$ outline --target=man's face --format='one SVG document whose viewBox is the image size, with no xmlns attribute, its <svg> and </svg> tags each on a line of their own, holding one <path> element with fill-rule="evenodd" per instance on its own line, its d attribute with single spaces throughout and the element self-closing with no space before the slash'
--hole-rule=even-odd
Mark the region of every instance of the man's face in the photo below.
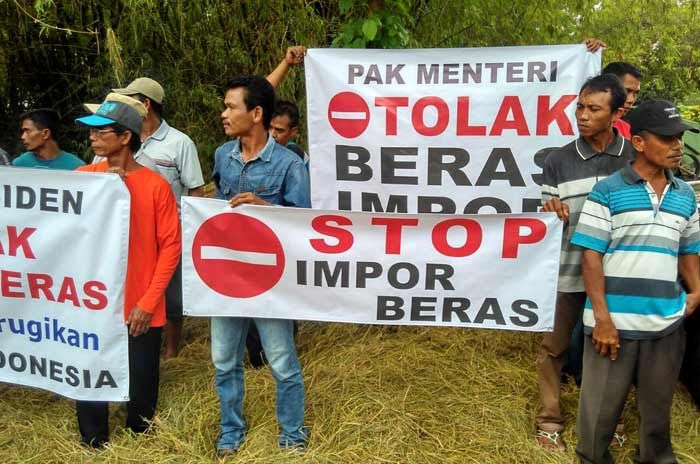
<svg viewBox="0 0 700 464">
<path fill-rule="evenodd" d="M 625 74 L 622 80 L 623 87 L 627 90 L 627 98 L 624 105 L 624 111 L 623 115 L 627 114 L 632 108 L 635 102 L 641 87 L 641 83 L 639 79 L 636 78 L 630 74 Z"/>
<path fill-rule="evenodd" d="M 602 92 L 585 89 L 579 96 L 575 113 L 578 129 L 581 136 L 586 137 L 591 137 L 610 130 L 612 122 L 620 117 L 621 109 L 613 113 L 610 110 L 611 93 L 608 91 Z"/>
<path fill-rule="evenodd" d="M 262 111 L 259 106 L 249 111 L 246 106 L 244 100 L 246 90 L 240 86 L 239 88 L 231 89 L 225 94 L 224 103 L 225 107 L 221 115 L 222 122 L 225 134 L 229 137 L 233 138 L 248 134 L 254 125 L 261 121 Z M 260 119 L 256 116 L 259 112 Z"/>
<path fill-rule="evenodd" d="M 125 144 L 123 140 L 127 137 L 126 133 L 118 134 L 115 131 L 113 127 L 107 126 L 90 128 L 90 134 L 89 138 L 91 143 L 91 147 L 94 154 L 101 157 L 109 157 L 119 153 Z"/>
<path fill-rule="evenodd" d="M 679 167 L 681 161 L 683 149 L 683 132 L 670 136 L 659 135 L 648 132 L 642 136 L 638 135 L 632 136 L 632 142 L 635 149 L 638 153 L 638 158 L 643 157 L 650 164 L 658 168 L 669 169 L 674 169 Z"/>
<path fill-rule="evenodd" d="M 50 139 L 50 129 L 39 129 L 31 119 L 23 119 L 21 127 L 21 141 L 27 151 L 35 152 L 45 145 Z"/>
<path fill-rule="evenodd" d="M 297 134 L 298 127 L 291 127 L 291 121 L 288 115 L 284 114 L 272 118 L 269 132 L 279 145 L 286 146 L 291 139 Z"/>
</svg>

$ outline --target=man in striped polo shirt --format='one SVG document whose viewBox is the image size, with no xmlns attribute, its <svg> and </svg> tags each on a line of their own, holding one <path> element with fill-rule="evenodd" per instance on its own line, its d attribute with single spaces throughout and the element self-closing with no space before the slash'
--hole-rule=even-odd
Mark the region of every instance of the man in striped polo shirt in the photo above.
<svg viewBox="0 0 700 464">
<path fill-rule="evenodd" d="M 670 407 L 684 352 L 685 334 L 682 324 L 684 316 L 693 312 L 700 301 L 700 232 L 694 190 L 670 172 L 679 166 L 683 148 L 683 132 L 692 128 L 682 121 L 678 110 L 672 103 L 662 100 L 651 100 L 643 103 L 630 116 L 632 144 L 636 153 L 635 160 L 611 176 L 595 185 L 584 206 L 572 243 L 586 249 L 583 255 L 583 276 L 588 297 L 583 316 L 586 339 L 584 346 L 583 378 L 577 423 L 578 444 L 576 451 L 581 463 L 613 463 L 608 447 L 631 385 L 636 384 L 637 406 L 640 414 L 639 443 L 635 462 L 676 463 L 670 440 Z M 690 292 L 686 295 L 679 282 L 679 272 Z"/>
<path fill-rule="evenodd" d="M 554 211 L 564 223 L 564 228 L 554 326 L 553 331 L 544 334 L 540 351 L 537 358 L 540 405 L 536 420 L 538 444 L 550 450 L 564 451 L 566 447 L 561 435 L 565 425 L 560 405 L 561 373 L 573 329 L 580 317 L 585 300 L 585 293 L 581 270 L 581 257 L 583 250 L 569 243 L 586 197 L 595 183 L 618 170 L 632 158 L 632 146 L 612 128 L 613 123 L 621 117 L 626 97 L 625 90 L 617 77 L 609 73 L 591 78 L 585 82 L 580 91 L 575 114 L 580 137 L 568 144 L 552 152 L 545 161 L 542 190 L 543 211 Z"/>
</svg>

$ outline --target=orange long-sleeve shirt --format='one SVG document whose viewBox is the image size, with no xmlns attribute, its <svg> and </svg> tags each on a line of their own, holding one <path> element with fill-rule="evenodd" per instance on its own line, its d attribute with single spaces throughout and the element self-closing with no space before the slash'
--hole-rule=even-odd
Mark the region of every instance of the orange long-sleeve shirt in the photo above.
<svg viewBox="0 0 700 464">
<path fill-rule="evenodd" d="M 124 316 L 127 321 L 133 308 L 138 305 L 141 309 L 152 314 L 151 327 L 159 327 L 164 325 L 166 321 L 164 292 L 180 259 L 181 247 L 181 232 L 176 202 L 169 185 L 160 175 L 146 168 L 141 168 L 128 173 L 125 182 L 131 196 L 130 226 L 125 294 Z M 79 167 L 78 171 L 99 172 L 106 172 L 109 163 L 105 162 Z"/>
</svg>

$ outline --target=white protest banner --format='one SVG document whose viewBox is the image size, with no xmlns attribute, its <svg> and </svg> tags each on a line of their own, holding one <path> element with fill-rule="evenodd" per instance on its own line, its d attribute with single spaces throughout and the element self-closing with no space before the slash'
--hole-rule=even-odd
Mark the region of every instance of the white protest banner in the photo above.
<svg viewBox="0 0 700 464">
<path fill-rule="evenodd" d="M 568 45 L 462 49 L 377 50 L 343 49 L 311 49 L 305 59 L 312 203 L 314 208 L 362 211 L 427 213 L 535 212 L 540 204 L 540 188 L 545 156 L 552 148 L 564 145 L 577 136 L 574 114 L 578 92 L 586 78 L 600 73 L 601 54 L 587 52 L 584 45 Z"/>
<path fill-rule="evenodd" d="M 127 401 L 129 392 L 127 331 L 123 319 L 124 291 L 129 232 L 130 193 L 117 175 L 0 167 L 0 315 L 0 381 L 42 388 L 78 400 Z"/>
<path fill-rule="evenodd" d="M 536 331 L 552 330 L 562 225 L 553 213 L 539 213 L 504 215 L 415 215 L 332 211 L 245 205 L 232 210 L 226 201 L 183 197 L 183 301 L 185 314 L 195 316 L 241 316 L 358 323 L 472 327 Z"/>
</svg>

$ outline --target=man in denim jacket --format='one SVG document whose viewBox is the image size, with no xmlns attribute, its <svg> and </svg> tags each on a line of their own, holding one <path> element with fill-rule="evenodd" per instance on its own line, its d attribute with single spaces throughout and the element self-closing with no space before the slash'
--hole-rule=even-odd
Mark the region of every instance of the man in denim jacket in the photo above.
<svg viewBox="0 0 700 464">
<path fill-rule="evenodd" d="M 241 204 L 274 205 L 301 207 L 310 207 L 309 176 L 303 162 L 297 155 L 278 144 L 268 133 L 274 106 L 274 90 L 271 84 L 262 77 L 244 75 L 228 84 L 224 100 L 225 108 L 221 115 L 224 131 L 227 137 L 235 138 L 216 149 L 213 177 L 219 199 L 229 200 L 232 208 Z M 217 443 L 217 454 L 222 457 L 234 454 L 242 444 L 246 428 L 242 412 L 244 386 L 243 363 L 246 336 L 250 319 L 234 317 L 213 317 L 211 323 L 212 360 L 216 369 L 216 388 L 220 399 L 221 421 L 221 433 Z M 296 354 L 292 320 L 254 319 L 277 386 L 277 416 L 281 431 L 278 444 L 284 449 L 303 451 L 306 447 L 307 435 L 303 424 L 304 408 L 304 392 L 301 368 Z M 248 233 L 243 230 L 230 233 Z"/>
</svg>

